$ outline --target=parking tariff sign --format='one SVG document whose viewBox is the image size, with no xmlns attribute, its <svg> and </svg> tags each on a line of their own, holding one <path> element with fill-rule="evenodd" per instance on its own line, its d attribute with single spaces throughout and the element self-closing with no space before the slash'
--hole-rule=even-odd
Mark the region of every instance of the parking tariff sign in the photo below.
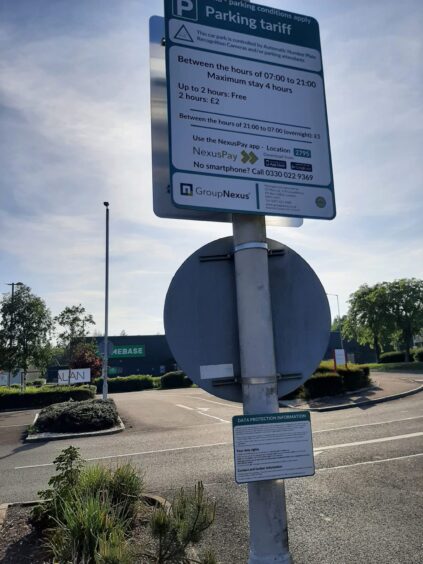
<svg viewBox="0 0 423 564">
<path fill-rule="evenodd" d="M 172 199 L 175 205 L 194 209 L 324 219 L 334 219 L 335 211 L 333 181 L 318 22 L 312 18 L 261 5 L 230 0 L 165 0 L 167 86 L 168 92 L 169 142 Z"/>
</svg>

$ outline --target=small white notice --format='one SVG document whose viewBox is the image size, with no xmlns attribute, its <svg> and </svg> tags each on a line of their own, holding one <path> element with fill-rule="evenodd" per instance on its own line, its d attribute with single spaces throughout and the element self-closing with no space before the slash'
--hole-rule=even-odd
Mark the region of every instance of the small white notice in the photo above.
<svg viewBox="0 0 423 564">
<path fill-rule="evenodd" d="M 308 476 L 314 475 L 315 471 L 314 463 L 310 414 L 304 410 L 299 412 L 236 416 L 232 418 L 233 430 L 235 469 L 235 479 L 237 483 L 241 483 Z"/>
<path fill-rule="evenodd" d="M 207 379 L 219 379 L 234 378 L 233 364 L 220 364 L 218 365 L 204 365 L 200 366 L 200 376 L 202 380 Z"/>
<path fill-rule="evenodd" d="M 337 366 L 346 365 L 346 359 L 345 350 L 343 349 L 336 349 L 335 348 L 334 353 L 335 371 Z"/>
<path fill-rule="evenodd" d="M 91 372 L 90 368 L 80 368 L 76 369 L 67 369 L 58 371 L 58 384 L 65 385 L 74 384 L 89 383 L 91 380 Z"/>
</svg>

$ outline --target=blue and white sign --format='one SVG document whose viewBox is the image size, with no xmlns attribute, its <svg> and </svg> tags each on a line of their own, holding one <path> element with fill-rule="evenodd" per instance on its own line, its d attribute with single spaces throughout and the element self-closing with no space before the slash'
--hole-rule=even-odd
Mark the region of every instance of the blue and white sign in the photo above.
<svg viewBox="0 0 423 564">
<path fill-rule="evenodd" d="M 333 181 L 318 23 L 312 18 L 262 5 L 230 0 L 165 0 L 167 81 L 168 89 L 169 148 L 172 198 L 175 205 L 193 209 L 326 219 L 333 219 L 335 215 Z"/>
</svg>

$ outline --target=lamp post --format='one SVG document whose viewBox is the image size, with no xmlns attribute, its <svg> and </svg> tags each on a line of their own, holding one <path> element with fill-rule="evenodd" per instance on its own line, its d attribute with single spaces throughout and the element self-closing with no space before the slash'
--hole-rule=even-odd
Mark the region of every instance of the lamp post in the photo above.
<svg viewBox="0 0 423 564">
<path fill-rule="evenodd" d="M 344 349 L 341 327 L 341 319 L 339 301 L 339 295 L 337 294 L 331 293 L 327 293 L 328 296 L 335 296 L 337 300 L 338 317 L 339 321 L 339 331 L 340 338 L 341 348 Z"/>
<path fill-rule="evenodd" d="M 108 305 L 109 283 L 109 202 L 102 202 L 106 208 L 106 243 L 105 276 L 105 323 L 104 344 L 103 365 L 102 369 L 103 381 L 103 387 L 102 392 L 103 396 L 103 400 L 107 400 L 108 390 Z"/>
<path fill-rule="evenodd" d="M 15 286 L 23 286 L 23 282 L 14 282 L 6 284 L 11 287 L 11 308 L 10 331 L 10 355 L 9 362 L 8 383 L 9 388 L 11 384 L 12 373 L 13 367 L 14 369 L 12 358 L 12 352 L 14 337 L 14 300 Z"/>
</svg>

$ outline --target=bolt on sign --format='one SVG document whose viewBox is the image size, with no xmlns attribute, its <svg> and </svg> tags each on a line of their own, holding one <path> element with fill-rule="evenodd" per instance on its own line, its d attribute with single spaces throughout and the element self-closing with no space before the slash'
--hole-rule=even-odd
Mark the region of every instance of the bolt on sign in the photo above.
<svg viewBox="0 0 423 564">
<path fill-rule="evenodd" d="M 262 5 L 224 0 L 165 0 L 167 85 L 168 93 L 169 149 L 172 200 L 176 206 L 200 210 L 325 219 L 333 219 L 336 213 L 319 30 L 317 21 L 312 18 Z"/>
</svg>

